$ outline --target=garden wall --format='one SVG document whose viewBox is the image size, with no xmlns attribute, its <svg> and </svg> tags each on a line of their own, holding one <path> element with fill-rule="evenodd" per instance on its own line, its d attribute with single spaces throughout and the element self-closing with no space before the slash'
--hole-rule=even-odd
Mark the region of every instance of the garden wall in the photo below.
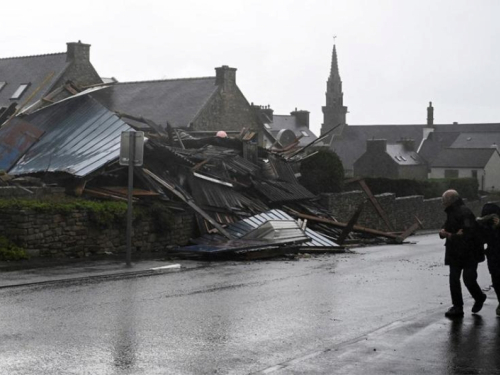
<svg viewBox="0 0 500 375">
<path fill-rule="evenodd" d="M 126 253 L 126 222 L 125 218 L 119 222 L 114 222 L 104 225 L 99 225 L 91 218 L 91 213 L 83 209 L 77 209 L 62 213 L 48 213 L 27 209 L 13 209 L 3 209 L 0 213 L 0 234 L 6 237 L 25 250 L 32 257 L 55 258 L 79 258 L 97 254 Z M 195 220 L 192 213 L 186 212 L 175 214 L 171 224 L 166 228 L 158 228 L 158 224 L 152 217 L 142 216 L 134 221 L 134 232 L 132 244 L 132 253 L 146 253 L 163 251 L 172 246 L 187 244 L 194 231 Z"/>
<path fill-rule="evenodd" d="M 385 212 L 395 231 L 403 231 L 415 222 L 415 215 L 423 224 L 423 229 L 440 229 L 446 219 L 441 202 L 441 198 L 425 199 L 421 196 L 413 196 L 396 198 L 395 194 L 389 193 L 376 195 L 376 199 Z M 364 192 L 360 191 L 349 192 L 336 194 L 322 194 L 322 202 L 337 220 L 347 223 L 361 202 L 365 202 L 363 210 L 358 220 L 357 224 L 363 226 L 384 231 L 388 231 L 389 229 L 380 217 Z M 479 200 L 468 202 L 466 200 L 466 205 L 474 212 L 476 216 L 479 216 L 482 206 L 488 201 L 487 197 L 483 197 Z"/>
</svg>

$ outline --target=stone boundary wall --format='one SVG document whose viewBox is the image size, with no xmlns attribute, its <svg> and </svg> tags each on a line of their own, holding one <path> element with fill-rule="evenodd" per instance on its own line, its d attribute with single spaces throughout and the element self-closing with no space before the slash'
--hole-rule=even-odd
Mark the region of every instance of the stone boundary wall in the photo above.
<svg viewBox="0 0 500 375">
<path fill-rule="evenodd" d="M 440 229 L 446 219 L 445 213 L 441 204 L 441 198 L 425 199 L 421 196 L 413 196 L 396 198 L 394 194 L 388 193 L 375 196 L 377 200 L 389 219 L 395 231 L 403 231 L 415 222 L 415 215 L 423 224 L 423 229 Z M 363 210 L 358 220 L 357 224 L 363 226 L 384 231 L 389 231 L 388 227 L 380 217 L 364 192 L 360 191 L 354 191 L 336 194 L 322 194 L 322 203 L 335 218 L 342 222 L 348 222 L 360 203 L 365 202 Z M 483 197 L 479 200 L 464 203 L 473 211 L 476 216 L 479 216 L 483 205 L 488 202 L 487 197 Z"/>
<path fill-rule="evenodd" d="M 89 214 L 86 210 L 74 210 L 68 213 L 43 213 L 35 211 L 10 209 L 0 212 L 0 234 L 6 237 L 25 250 L 31 257 L 50 258 L 80 258 L 92 255 L 111 253 L 126 253 L 126 223 L 114 224 L 101 227 L 90 219 Z M 170 247 L 178 245 L 186 245 L 193 234 L 195 222 L 194 215 L 189 212 L 175 214 L 173 227 L 160 231 L 152 218 L 143 218 L 133 222 L 134 233 L 132 241 L 132 253 L 146 253 L 164 251 Z"/>
</svg>

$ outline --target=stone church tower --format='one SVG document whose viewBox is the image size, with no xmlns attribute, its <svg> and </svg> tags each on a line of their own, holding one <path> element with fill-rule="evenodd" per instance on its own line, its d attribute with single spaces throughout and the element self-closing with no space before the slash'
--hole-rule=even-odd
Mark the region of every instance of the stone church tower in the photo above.
<svg viewBox="0 0 500 375">
<path fill-rule="evenodd" d="M 336 134 L 341 134 L 346 124 L 346 119 L 347 107 L 343 105 L 343 101 L 342 82 L 339 73 L 336 46 L 333 46 L 331 68 L 330 75 L 327 82 L 326 101 L 326 105 L 322 107 L 324 118 L 321 130 L 322 135 L 334 127 L 340 124 L 340 126 L 335 129 L 333 133 Z"/>
</svg>

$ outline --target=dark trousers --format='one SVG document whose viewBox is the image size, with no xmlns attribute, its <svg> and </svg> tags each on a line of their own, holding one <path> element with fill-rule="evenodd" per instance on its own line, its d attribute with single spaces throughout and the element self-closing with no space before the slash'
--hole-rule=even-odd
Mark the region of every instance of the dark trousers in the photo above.
<svg viewBox="0 0 500 375">
<path fill-rule="evenodd" d="M 497 298 L 500 304 L 500 256 L 498 255 L 498 251 L 495 253 L 490 252 L 487 256 L 488 268 L 490 272 L 493 286 L 497 296 Z"/>
<path fill-rule="evenodd" d="M 472 266 L 463 267 L 450 265 L 450 270 L 449 279 L 450 289 L 452 301 L 453 306 L 463 307 L 463 302 L 461 286 L 461 281 L 460 279 L 463 271 L 463 277 L 464 283 L 470 293 L 475 301 L 481 300 L 483 296 L 483 293 L 477 282 L 477 271 L 478 263 Z"/>
</svg>

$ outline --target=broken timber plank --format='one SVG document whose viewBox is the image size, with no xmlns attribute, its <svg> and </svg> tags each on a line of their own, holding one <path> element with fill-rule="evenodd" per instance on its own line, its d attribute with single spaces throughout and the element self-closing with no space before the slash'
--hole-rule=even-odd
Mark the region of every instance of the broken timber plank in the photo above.
<svg viewBox="0 0 500 375">
<path fill-rule="evenodd" d="M 229 239 L 234 239 L 234 237 L 228 233 L 225 229 L 203 210 L 193 202 L 191 198 L 187 197 L 182 193 L 174 186 L 171 185 L 147 169 L 142 169 L 145 173 L 156 181 L 161 185 L 170 191 L 190 206 L 193 210 L 199 214 L 220 232 L 224 236 Z"/>
<path fill-rule="evenodd" d="M 339 222 L 329 219 L 304 214 L 297 212 L 293 212 L 293 214 L 301 218 L 323 223 L 329 224 L 336 227 L 340 228 L 344 228 L 348 225 L 345 223 Z M 358 232 L 370 234 L 375 236 L 379 236 L 387 238 L 396 240 L 398 236 L 393 234 L 369 228 L 361 227 L 354 224 L 352 230 Z"/>
<path fill-rule="evenodd" d="M 362 211 L 364 205 L 363 201 L 358 207 L 357 209 L 347 224 L 347 225 L 343 230 L 337 241 L 339 245 L 342 245 L 349 234 L 352 230 L 358 219 Z"/>
<path fill-rule="evenodd" d="M 418 228 L 422 228 L 423 226 L 421 221 L 415 216 L 416 221 L 413 225 L 408 228 L 396 238 L 396 242 L 398 243 L 402 243 L 406 238 L 415 232 Z"/>
<path fill-rule="evenodd" d="M 364 179 L 359 179 L 359 183 L 363 189 L 373 205 L 379 215 L 383 220 L 389 229 L 390 231 L 394 231 L 392 226 L 387 216 L 366 183 Z"/>
</svg>

